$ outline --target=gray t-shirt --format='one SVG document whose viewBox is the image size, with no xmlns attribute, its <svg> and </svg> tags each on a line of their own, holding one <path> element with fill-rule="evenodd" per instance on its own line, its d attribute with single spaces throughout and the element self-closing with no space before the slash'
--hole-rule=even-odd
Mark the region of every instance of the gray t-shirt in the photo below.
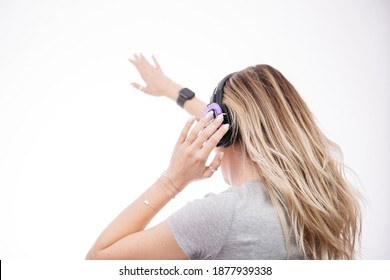
<svg viewBox="0 0 390 280">
<path fill-rule="evenodd" d="M 232 187 L 219 194 L 210 194 L 203 198 L 191 202 L 168 218 L 168 224 L 171 231 L 178 244 L 189 259 L 228 259 L 232 260 L 245 259 L 287 259 L 287 253 L 284 236 L 277 213 L 272 205 L 264 188 L 260 181 L 251 181 L 239 187 Z M 289 259 L 297 259 L 301 257 L 294 242 L 290 242 L 291 250 Z"/>
</svg>

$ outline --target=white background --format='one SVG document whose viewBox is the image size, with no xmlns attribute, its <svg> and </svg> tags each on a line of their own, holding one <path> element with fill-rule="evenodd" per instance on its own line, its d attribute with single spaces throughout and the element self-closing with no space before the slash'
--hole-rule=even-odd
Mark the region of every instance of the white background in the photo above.
<svg viewBox="0 0 390 280">
<path fill-rule="evenodd" d="M 267 63 L 279 69 L 296 87 L 308 104 L 325 133 L 342 147 L 346 163 L 357 173 L 361 183 L 360 189 L 365 197 L 362 259 L 390 259 L 389 179 L 390 157 L 389 105 L 390 81 L 390 2 L 385 0 L 349 1 L 144 1 L 54 1 L 0 0 L 0 258 L 27 259 L 48 258 L 82 260 L 98 235 L 111 220 L 157 178 L 168 165 L 173 146 L 188 115 L 169 100 L 145 96 L 128 85 L 141 79 L 127 60 L 134 52 L 142 52 L 149 57 L 153 53 L 158 59 L 166 74 L 181 84 L 191 87 L 206 103 L 216 83 L 226 74 L 254 64 Z M 208 181 L 192 185 L 156 217 L 155 224 L 189 201 L 211 191 L 218 192 L 226 188 L 220 173 Z"/>
</svg>

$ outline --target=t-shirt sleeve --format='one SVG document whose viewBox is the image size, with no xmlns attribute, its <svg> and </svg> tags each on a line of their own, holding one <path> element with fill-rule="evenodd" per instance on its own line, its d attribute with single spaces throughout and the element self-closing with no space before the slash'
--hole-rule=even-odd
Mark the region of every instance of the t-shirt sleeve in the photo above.
<svg viewBox="0 0 390 280">
<path fill-rule="evenodd" d="M 224 245 L 229 232 L 233 217 L 234 217 L 235 201 L 234 194 L 225 192 L 217 195 L 213 194 L 209 195 L 202 199 L 199 199 L 189 203 L 169 217 L 167 221 L 172 234 L 183 251 L 189 259 L 214 259 Z"/>
</svg>

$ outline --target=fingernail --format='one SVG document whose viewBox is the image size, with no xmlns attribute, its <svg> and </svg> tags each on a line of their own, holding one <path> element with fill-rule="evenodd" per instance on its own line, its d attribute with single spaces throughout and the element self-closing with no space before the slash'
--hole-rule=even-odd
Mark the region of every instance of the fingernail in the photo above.
<svg viewBox="0 0 390 280">
<path fill-rule="evenodd" d="M 220 152 L 219 159 L 220 160 L 222 160 L 224 156 L 224 155 L 223 151 L 221 154 Z"/>
<path fill-rule="evenodd" d="M 208 119 L 213 115 L 213 111 L 212 110 L 210 111 L 205 115 L 206 119 Z"/>
<path fill-rule="evenodd" d="M 217 116 L 217 121 L 220 122 L 223 120 L 223 115 L 221 114 Z"/>
<path fill-rule="evenodd" d="M 188 119 L 188 123 L 192 123 L 195 119 L 195 118 L 196 117 L 192 116 Z"/>
<path fill-rule="evenodd" d="M 222 125 L 223 128 L 227 130 L 229 129 L 229 124 L 226 124 Z"/>
</svg>

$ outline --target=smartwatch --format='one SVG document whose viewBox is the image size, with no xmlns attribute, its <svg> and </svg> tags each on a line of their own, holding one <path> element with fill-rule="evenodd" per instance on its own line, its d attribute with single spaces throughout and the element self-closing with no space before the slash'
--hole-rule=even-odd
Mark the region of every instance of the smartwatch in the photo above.
<svg viewBox="0 0 390 280">
<path fill-rule="evenodd" d="M 184 88 L 179 91 L 179 95 L 177 100 L 176 102 L 179 106 L 183 108 L 185 102 L 188 100 L 192 99 L 195 95 L 195 93 L 189 89 L 188 88 Z"/>
</svg>

